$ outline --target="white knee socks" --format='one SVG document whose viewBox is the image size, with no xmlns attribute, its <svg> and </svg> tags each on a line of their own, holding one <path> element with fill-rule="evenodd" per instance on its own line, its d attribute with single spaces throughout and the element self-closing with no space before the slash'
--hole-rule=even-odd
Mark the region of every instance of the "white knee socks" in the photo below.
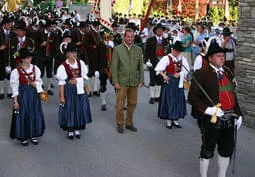
<svg viewBox="0 0 255 177">
<path fill-rule="evenodd" d="M 4 94 L 4 80 L 1 80 L 0 83 L 0 94 Z"/>
<path fill-rule="evenodd" d="M 200 173 L 201 177 L 207 177 L 209 162 L 210 164 L 210 159 L 208 159 L 200 158 Z"/>
<path fill-rule="evenodd" d="M 155 98 L 155 86 L 150 86 L 150 98 Z"/>
<path fill-rule="evenodd" d="M 102 92 L 104 93 L 100 92 L 101 105 L 105 105 L 106 103 L 106 92 Z"/>
<path fill-rule="evenodd" d="M 226 177 L 227 170 L 229 165 L 230 159 L 229 157 L 223 157 L 219 155 L 218 156 L 218 167 L 219 165 L 218 177 Z"/>
<path fill-rule="evenodd" d="M 159 85 L 155 86 L 155 98 L 159 98 L 160 97 L 161 87 L 162 86 L 157 86 Z"/>
</svg>

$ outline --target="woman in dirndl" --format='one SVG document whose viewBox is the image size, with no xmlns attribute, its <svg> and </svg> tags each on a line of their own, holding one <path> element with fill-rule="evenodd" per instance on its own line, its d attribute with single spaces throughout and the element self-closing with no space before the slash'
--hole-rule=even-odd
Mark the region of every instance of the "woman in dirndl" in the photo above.
<svg viewBox="0 0 255 177">
<path fill-rule="evenodd" d="M 164 79 L 164 83 L 161 89 L 161 93 L 159 105 L 158 110 L 158 116 L 159 118 L 167 120 L 166 127 L 170 129 L 174 126 L 178 128 L 182 128 L 178 120 L 186 115 L 186 104 L 184 92 L 183 83 L 188 73 L 189 69 L 189 65 L 187 59 L 180 54 L 183 50 L 182 44 L 180 41 L 176 41 L 173 46 L 172 53 L 165 56 L 160 60 L 154 70 L 161 75 Z"/>
<path fill-rule="evenodd" d="M 27 48 L 23 48 L 19 50 L 19 54 L 21 59 L 21 64 L 14 69 L 11 73 L 10 78 L 10 83 L 12 90 L 12 95 L 14 102 L 13 109 L 13 113 L 10 134 L 10 138 L 20 140 L 23 146 L 28 146 L 28 140 L 31 140 L 32 143 L 36 145 L 38 144 L 38 138 L 44 134 L 45 126 L 44 117 L 40 98 L 39 93 L 43 91 L 42 88 L 42 81 L 40 77 L 41 73 L 38 67 L 32 64 L 31 65 L 32 58 L 32 54 Z"/>
<path fill-rule="evenodd" d="M 90 106 L 88 98 L 84 88 L 84 80 L 88 79 L 87 74 L 88 70 L 84 62 L 77 59 L 77 54 L 76 47 L 73 43 L 68 44 L 65 52 L 67 59 L 59 66 L 57 70 L 56 77 L 58 81 L 58 85 L 60 86 L 60 105 L 58 115 L 58 122 L 61 128 L 65 131 L 67 131 L 67 135 L 69 139 L 73 139 L 75 135 L 75 137 L 79 139 L 81 135 L 80 130 L 86 129 L 86 124 L 92 122 Z"/>
</svg>

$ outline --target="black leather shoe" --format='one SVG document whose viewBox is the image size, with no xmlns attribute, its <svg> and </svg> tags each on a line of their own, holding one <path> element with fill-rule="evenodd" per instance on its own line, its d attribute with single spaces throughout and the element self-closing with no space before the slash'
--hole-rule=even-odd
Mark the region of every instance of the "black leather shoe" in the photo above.
<svg viewBox="0 0 255 177">
<path fill-rule="evenodd" d="M 81 135 L 79 131 L 77 129 L 74 133 L 74 134 L 77 139 L 80 139 Z"/>
<path fill-rule="evenodd" d="M 150 104 L 154 104 L 155 102 L 155 98 L 150 98 L 149 102 Z"/>
<path fill-rule="evenodd" d="M 180 122 L 176 123 L 174 122 L 176 121 L 172 121 L 172 125 L 176 127 L 177 128 L 182 128 L 182 126 L 178 123 Z"/>
<path fill-rule="evenodd" d="M 93 91 L 93 96 L 100 96 L 100 93 L 96 91 L 94 93 Z"/>
<path fill-rule="evenodd" d="M 74 138 L 74 132 L 68 132 L 68 135 L 67 135 L 69 139 L 73 140 Z"/>
<path fill-rule="evenodd" d="M 47 91 L 49 95 L 54 95 L 54 94 L 52 90 L 49 90 Z"/>
<path fill-rule="evenodd" d="M 117 126 L 117 132 L 121 134 L 124 133 L 124 130 L 122 126 L 118 125 Z"/>
<path fill-rule="evenodd" d="M 11 98 L 12 94 L 13 93 L 8 93 L 7 96 L 9 98 Z"/>
<path fill-rule="evenodd" d="M 102 112 L 103 111 L 107 111 L 106 103 L 105 105 L 104 103 L 101 107 Z"/>
<path fill-rule="evenodd" d="M 166 128 L 171 129 L 172 129 L 172 125 L 168 126 L 170 125 L 166 125 Z"/>
<path fill-rule="evenodd" d="M 5 95 L 4 94 L 0 94 L 0 99 L 4 99 Z"/>
<path fill-rule="evenodd" d="M 21 140 L 21 144 L 24 146 L 28 146 L 28 141 L 26 140 L 22 141 Z"/>
<path fill-rule="evenodd" d="M 138 131 L 136 127 L 135 128 L 133 124 L 131 125 L 126 125 L 125 128 L 131 131 L 136 132 Z"/>
<path fill-rule="evenodd" d="M 37 138 L 32 138 L 31 141 L 34 145 L 37 145 L 39 143 Z"/>
<path fill-rule="evenodd" d="M 157 102 L 161 101 L 160 100 L 159 96 L 158 98 L 155 98 L 156 103 Z"/>
<path fill-rule="evenodd" d="M 92 97 L 92 93 L 91 90 L 88 96 L 88 97 Z"/>
</svg>

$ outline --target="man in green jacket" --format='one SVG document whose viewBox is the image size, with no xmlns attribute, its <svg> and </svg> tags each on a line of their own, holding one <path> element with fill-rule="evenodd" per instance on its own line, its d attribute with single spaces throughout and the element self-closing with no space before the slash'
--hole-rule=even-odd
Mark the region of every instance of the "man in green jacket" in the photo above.
<svg viewBox="0 0 255 177">
<path fill-rule="evenodd" d="M 122 133 L 124 132 L 123 125 L 124 127 L 124 112 L 123 110 L 126 98 L 127 98 L 127 107 L 126 120 L 126 124 L 125 128 L 135 132 L 137 131 L 133 124 L 133 113 L 136 107 L 137 101 L 137 96 L 138 88 L 143 87 L 144 79 L 143 58 L 142 49 L 134 44 L 134 30 L 127 28 L 124 34 L 124 39 L 123 43 L 115 47 L 113 51 L 112 62 L 112 79 L 114 86 L 116 90 L 116 114 L 117 132 Z"/>
</svg>

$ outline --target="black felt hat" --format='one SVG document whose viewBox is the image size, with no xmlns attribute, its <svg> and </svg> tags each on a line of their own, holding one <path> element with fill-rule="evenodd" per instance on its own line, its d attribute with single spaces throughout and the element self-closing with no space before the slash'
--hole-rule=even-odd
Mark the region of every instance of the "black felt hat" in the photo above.
<svg viewBox="0 0 255 177">
<path fill-rule="evenodd" d="M 134 22 L 130 22 L 130 24 L 129 22 L 125 28 L 129 28 L 134 30 L 134 31 L 138 30 L 138 29 L 135 23 Z"/>
<path fill-rule="evenodd" d="M 22 59 L 24 59 L 30 56 L 33 56 L 32 52 L 26 48 L 21 48 L 19 51 L 19 57 Z"/>
<path fill-rule="evenodd" d="M 209 45 L 206 56 L 205 57 L 208 61 L 209 56 L 211 56 L 216 53 L 224 53 L 226 52 L 225 49 L 224 49 L 221 47 L 219 45 L 216 40 L 212 40 L 210 44 Z"/>
<path fill-rule="evenodd" d="M 233 32 L 232 33 L 228 27 L 225 27 L 223 30 L 222 35 L 225 36 L 230 36 Z"/>
<path fill-rule="evenodd" d="M 4 24 L 12 22 L 12 20 L 11 20 L 7 17 L 5 16 L 2 21 L 1 24 L 4 25 Z"/>
<path fill-rule="evenodd" d="M 80 22 L 79 28 L 84 28 L 89 26 L 89 23 L 85 21 L 81 21 L 83 22 Z"/>
<path fill-rule="evenodd" d="M 70 37 L 68 38 L 72 38 L 72 34 L 71 31 L 66 31 L 65 33 L 64 31 L 64 35 L 63 33 L 62 39 L 66 38 Z"/>
<path fill-rule="evenodd" d="M 173 45 L 173 49 L 174 49 L 180 52 L 184 51 L 184 48 L 181 41 L 176 41 Z"/>
<path fill-rule="evenodd" d="M 113 22 L 112 25 L 112 27 L 119 27 L 119 26 L 117 22 Z"/>
<path fill-rule="evenodd" d="M 16 21 L 15 27 L 16 29 L 20 29 L 24 31 L 28 30 L 26 29 L 26 25 L 25 22 L 21 21 L 17 22 Z"/>
<path fill-rule="evenodd" d="M 159 23 L 153 28 L 153 32 L 156 33 L 156 30 L 159 28 L 161 28 L 163 31 L 167 28 L 164 26 L 160 23 Z"/>
<path fill-rule="evenodd" d="M 65 54 L 68 52 L 76 52 L 77 50 L 77 49 L 74 43 L 69 43 L 66 48 L 65 50 Z"/>
<path fill-rule="evenodd" d="M 91 25 L 95 27 L 100 25 L 100 22 L 98 21 L 94 21 L 90 23 L 93 24 Z"/>
</svg>

